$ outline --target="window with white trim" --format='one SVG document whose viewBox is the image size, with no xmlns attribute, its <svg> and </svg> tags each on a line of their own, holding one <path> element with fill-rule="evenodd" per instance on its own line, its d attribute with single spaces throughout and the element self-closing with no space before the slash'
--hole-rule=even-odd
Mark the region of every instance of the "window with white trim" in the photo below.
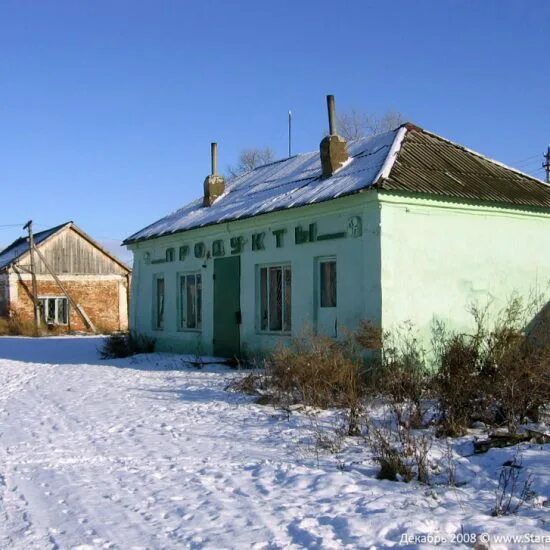
<svg viewBox="0 0 550 550">
<path fill-rule="evenodd" d="M 320 274 L 320 307 L 325 308 L 332 308 L 337 306 L 337 279 L 336 260 L 328 260 L 319 262 Z"/>
<path fill-rule="evenodd" d="M 259 268 L 259 330 L 267 332 L 291 332 L 291 288 L 292 278 L 290 265 L 274 265 Z"/>
<path fill-rule="evenodd" d="M 68 305 L 68 301 L 66 297 L 39 297 L 38 301 L 41 317 L 44 323 L 50 325 L 67 325 L 69 312 Z"/>
<path fill-rule="evenodd" d="M 187 273 L 179 275 L 179 310 L 178 314 L 180 330 L 201 330 L 202 322 L 202 279 L 200 273 Z"/>
<path fill-rule="evenodd" d="M 160 330 L 164 328 L 165 293 L 165 284 L 164 277 L 161 275 L 154 276 L 153 295 L 153 325 L 155 329 Z"/>
</svg>

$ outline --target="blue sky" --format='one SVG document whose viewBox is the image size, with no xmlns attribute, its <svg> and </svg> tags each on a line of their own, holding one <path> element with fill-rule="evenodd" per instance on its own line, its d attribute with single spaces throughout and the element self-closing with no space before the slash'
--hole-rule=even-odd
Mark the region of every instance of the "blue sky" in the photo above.
<svg viewBox="0 0 550 550">
<path fill-rule="evenodd" d="M 287 110 L 294 111 L 294 152 L 315 150 L 326 126 L 325 94 L 335 93 L 338 110 L 354 108 L 377 113 L 396 109 L 416 124 L 541 177 L 542 154 L 550 141 L 550 72 L 547 65 L 550 48 L 550 2 L 545 0 L 423 1 L 230 1 L 96 0 L 0 0 L 0 188 L 2 205 L 0 226 L 34 220 L 38 230 L 71 219 L 100 241 L 117 241 L 200 195 L 209 167 L 209 143 L 218 140 L 221 169 L 235 161 L 241 148 L 270 146 L 281 158 L 287 151 Z M 7 244 L 21 233 L 18 227 L 0 227 L 0 244 Z"/>
</svg>

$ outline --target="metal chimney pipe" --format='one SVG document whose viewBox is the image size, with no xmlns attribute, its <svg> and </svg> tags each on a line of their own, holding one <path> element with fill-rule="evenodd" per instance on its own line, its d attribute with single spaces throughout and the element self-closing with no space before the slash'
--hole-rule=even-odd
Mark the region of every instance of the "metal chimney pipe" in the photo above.
<svg viewBox="0 0 550 550">
<path fill-rule="evenodd" d="M 211 175 L 213 176 L 217 175 L 217 143 L 213 142 L 211 144 Z"/>
<path fill-rule="evenodd" d="M 327 95 L 327 104 L 329 120 L 329 135 L 336 135 L 337 132 L 336 127 L 336 120 L 334 95 Z"/>
</svg>

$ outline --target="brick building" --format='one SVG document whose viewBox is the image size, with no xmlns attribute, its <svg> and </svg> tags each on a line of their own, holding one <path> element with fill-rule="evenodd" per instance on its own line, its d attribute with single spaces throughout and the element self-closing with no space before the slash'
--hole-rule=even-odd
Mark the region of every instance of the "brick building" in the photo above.
<svg viewBox="0 0 550 550">
<path fill-rule="evenodd" d="M 68 330 L 125 330 L 128 326 L 128 307 L 129 285 L 131 272 L 130 268 L 98 244 L 72 222 L 68 223 L 34 234 L 35 252 L 34 257 L 38 304 L 42 325 L 67 327 Z M 0 316 L 16 315 L 23 320 L 34 319 L 31 263 L 28 238 L 22 237 L 0 252 Z"/>
</svg>

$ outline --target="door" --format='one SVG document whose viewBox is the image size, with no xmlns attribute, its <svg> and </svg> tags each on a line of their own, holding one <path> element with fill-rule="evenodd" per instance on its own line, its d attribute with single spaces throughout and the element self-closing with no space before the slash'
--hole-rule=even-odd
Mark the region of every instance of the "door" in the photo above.
<svg viewBox="0 0 550 550">
<path fill-rule="evenodd" d="M 337 265 L 336 258 L 332 257 L 326 258 L 318 258 L 316 262 L 316 323 L 317 333 L 336 338 L 338 329 L 337 324 Z"/>
<path fill-rule="evenodd" d="M 240 352 L 240 325 L 241 321 L 240 302 L 240 256 L 234 256 L 225 258 L 214 259 L 214 354 L 223 357 L 229 357 L 238 356 Z"/>
</svg>

